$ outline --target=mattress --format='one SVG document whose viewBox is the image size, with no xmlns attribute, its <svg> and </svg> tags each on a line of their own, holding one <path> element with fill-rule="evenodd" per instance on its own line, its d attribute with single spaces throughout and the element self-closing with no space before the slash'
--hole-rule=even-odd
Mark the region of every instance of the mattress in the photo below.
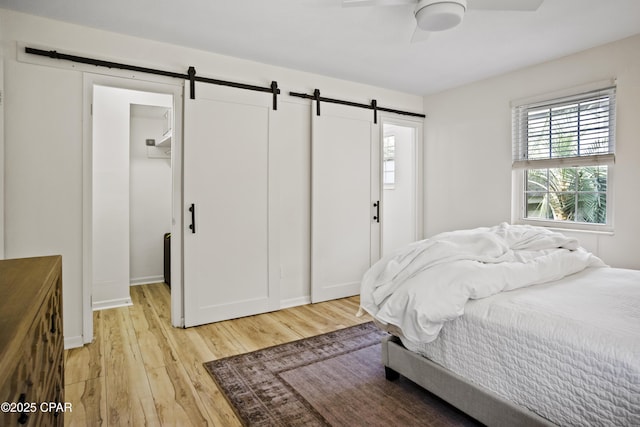
<svg viewBox="0 0 640 427">
<path fill-rule="evenodd" d="M 479 385 L 562 426 L 640 426 L 640 271 L 609 268 L 589 268 L 557 281 L 501 293 L 487 298 L 467 302 L 464 315 L 446 323 L 435 341 L 428 343 L 419 343 L 400 337 L 405 347 L 424 356 Z"/>
</svg>

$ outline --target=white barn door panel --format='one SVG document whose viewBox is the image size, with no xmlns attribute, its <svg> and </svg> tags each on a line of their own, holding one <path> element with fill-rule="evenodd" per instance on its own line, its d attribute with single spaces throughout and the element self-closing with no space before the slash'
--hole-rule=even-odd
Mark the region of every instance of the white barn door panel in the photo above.
<svg viewBox="0 0 640 427">
<path fill-rule="evenodd" d="M 275 269 L 270 266 L 269 249 L 270 245 L 269 178 L 269 125 L 273 98 L 269 93 L 254 92 L 207 84 L 196 83 L 196 99 L 190 99 L 189 93 L 185 94 L 184 109 L 184 271 L 184 310 L 185 326 L 193 326 L 275 310 L 279 305 L 278 284 L 272 273 Z M 189 81 L 184 87 L 189 91 Z"/>
<path fill-rule="evenodd" d="M 380 222 L 374 218 L 379 210 L 374 204 L 380 201 L 380 134 L 378 125 L 373 123 L 373 111 L 352 107 L 322 103 L 320 116 L 316 115 L 316 109 L 312 108 L 312 208 L 311 295 L 312 303 L 359 294 L 362 275 L 379 258 L 380 246 Z"/>
</svg>

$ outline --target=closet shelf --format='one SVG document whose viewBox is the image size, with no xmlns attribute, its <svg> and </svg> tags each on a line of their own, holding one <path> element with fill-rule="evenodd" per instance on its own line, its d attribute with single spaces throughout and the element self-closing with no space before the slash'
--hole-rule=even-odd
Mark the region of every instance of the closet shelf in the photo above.
<svg viewBox="0 0 640 427">
<path fill-rule="evenodd" d="M 170 132 L 169 134 L 163 137 L 160 141 L 155 144 L 156 147 L 171 147 L 171 143 L 172 137 Z"/>
</svg>

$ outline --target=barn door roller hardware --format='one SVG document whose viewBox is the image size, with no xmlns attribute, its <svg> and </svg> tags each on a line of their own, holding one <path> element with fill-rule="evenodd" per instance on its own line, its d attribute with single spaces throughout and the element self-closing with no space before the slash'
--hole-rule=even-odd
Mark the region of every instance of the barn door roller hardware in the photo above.
<svg viewBox="0 0 640 427">
<path fill-rule="evenodd" d="M 320 117 L 320 102 L 325 102 L 361 108 L 373 110 L 374 114 L 374 123 L 377 123 L 377 115 L 378 111 L 388 112 L 403 115 L 415 117 L 425 118 L 426 114 L 410 112 L 378 106 L 377 102 L 375 99 L 371 101 L 371 104 L 366 104 L 331 98 L 324 97 L 320 96 L 320 90 L 315 88 L 313 95 L 305 94 L 303 93 L 289 92 L 290 97 L 291 96 L 314 100 L 316 103 L 316 115 Z"/>
<path fill-rule="evenodd" d="M 190 84 L 190 93 L 191 99 L 195 99 L 195 81 L 199 82 L 219 85 L 254 91 L 268 92 L 273 94 L 273 110 L 277 110 L 277 95 L 281 93 L 276 81 L 272 81 L 270 87 L 264 87 L 197 76 L 196 71 L 194 67 L 189 67 L 187 74 L 178 73 L 174 72 L 144 67 L 128 64 L 114 62 L 60 53 L 54 50 L 49 51 L 35 48 L 25 47 L 25 53 L 32 54 L 57 59 L 104 67 L 120 69 L 157 75 L 185 80 L 189 80 Z"/>
</svg>

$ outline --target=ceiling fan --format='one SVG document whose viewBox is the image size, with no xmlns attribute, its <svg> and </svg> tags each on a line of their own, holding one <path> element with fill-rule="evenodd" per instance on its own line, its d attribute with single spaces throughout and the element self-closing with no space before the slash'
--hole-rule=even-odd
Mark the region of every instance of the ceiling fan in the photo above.
<svg viewBox="0 0 640 427">
<path fill-rule="evenodd" d="M 544 0 L 342 0 L 343 7 L 360 6 L 381 6 L 416 5 L 413 13 L 416 20 L 416 27 L 412 41 L 423 40 L 428 33 L 447 30 L 455 27 L 461 23 L 467 10 L 508 11 L 536 11 Z"/>
</svg>

